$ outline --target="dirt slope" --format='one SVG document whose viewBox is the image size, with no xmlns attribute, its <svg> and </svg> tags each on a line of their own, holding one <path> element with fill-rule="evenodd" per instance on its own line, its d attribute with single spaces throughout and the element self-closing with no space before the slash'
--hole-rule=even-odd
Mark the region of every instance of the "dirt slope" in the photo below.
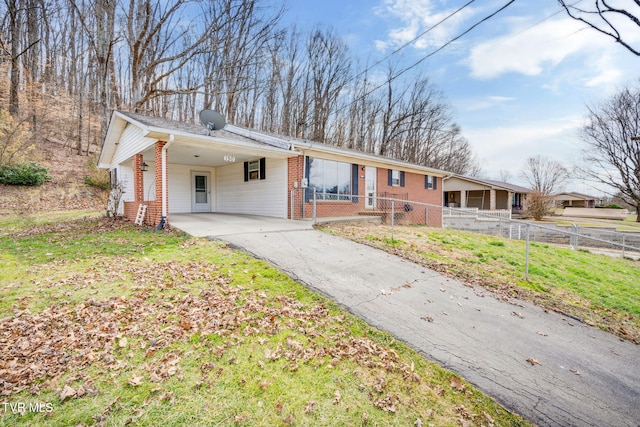
<svg viewBox="0 0 640 427">
<path fill-rule="evenodd" d="M 39 144 L 35 160 L 48 168 L 52 179 L 41 187 L 13 186 L 0 185 L 0 212 L 9 211 L 26 213 L 47 210 L 87 209 L 106 210 L 107 192 L 87 186 L 84 182 L 84 177 L 87 173 L 86 166 L 88 157 L 75 154 L 71 148 L 55 142 L 44 141 Z"/>
</svg>

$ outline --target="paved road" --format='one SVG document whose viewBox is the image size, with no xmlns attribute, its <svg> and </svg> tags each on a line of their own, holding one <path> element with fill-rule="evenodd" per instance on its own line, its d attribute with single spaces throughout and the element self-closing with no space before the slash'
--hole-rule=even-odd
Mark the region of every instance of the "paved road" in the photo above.
<svg viewBox="0 0 640 427">
<path fill-rule="evenodd" d="M 254 230 L 237 227 L 221 228 L 215 236 L 202 229 L 181 227 L 192 234 L 219 238 L 264 259 L 313 289 L 331 298 L 375 327 L 389 332 L 399 339 L 408 343 L 426 357 L 459 374 L 494 398 L 510 410 L 520 414 L 540 426 L 640 426 L 640 347 L 556 313 L 547 313 L 535 306 L 519 301 L 499 301 L 480 288 L 471 288 L 423 267 L 375 249 L 310 229 L 306 224 L 296 230 L 289 221 L 286 229 L 270 226 Z M 534 359 L 539 363 L 531 364 L 526 359 Z"/>
</svg>

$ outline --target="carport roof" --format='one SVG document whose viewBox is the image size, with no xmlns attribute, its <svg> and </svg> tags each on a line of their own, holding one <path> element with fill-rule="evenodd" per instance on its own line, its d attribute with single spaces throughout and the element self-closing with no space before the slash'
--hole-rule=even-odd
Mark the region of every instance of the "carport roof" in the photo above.
<svg viewBox="0 0 640 427">
<path fill-rule="evenodd" d="M 128 112 L 114 111 L 103 144 L 100 156 L 99 166 L 109 168 L 124 129 L 131 124 L 141 129 L 143 137 L 151 141 L 157 140 L 164 141 L 173 140 L 177 143 L 204 148 L 208 147 L 223 151 L 230 151 L 246 155 L 252 152 L 256 155 L 268 156 L 284 158 L 298 156 L 288 145 L 279 145 L 248 137 L 236 132 L 231 131 L 234 127 L 229 125 L 223 129 L 209 132 L 206 126 L 166 119 Z M 147 143 L 142 150 L 150 148 Z"/>
</svg>

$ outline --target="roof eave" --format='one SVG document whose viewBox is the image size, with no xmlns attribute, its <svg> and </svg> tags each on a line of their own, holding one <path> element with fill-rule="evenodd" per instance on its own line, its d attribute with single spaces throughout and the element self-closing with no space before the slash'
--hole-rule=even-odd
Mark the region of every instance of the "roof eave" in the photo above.
<svg viewBox="0 0 640 427">
<path fill-rule="evenodd" d="M 372 154 L 355 151 L 347 150 L 337 147 L 333 147 L 325 145 L 317 145 L 313 143 L 299 142 L 294 144 L 295 148 L 303 152 L 313 151 L 341 156 L 364 161 L 373 165 L 378 165 L 383 167 L 394 166 L 401 170 L 418 172 L 431 174 L 431 175 L 443 177 L 451 174 L 445 171 L 398 160 L 377 156 Z"/>
<path fill-rule="evenodd" d="M 111 116 L 105 137 L 101 149 L 98 161 L 98 168 L 107 169 L 111 167 L 111 163 L 117 147 L 122 130 L 125 128 L 129 118 L 124 116 L 115 110 Z"/>
<path fill-rule="evenodd" d="M 144 137 L 160 140 L 167 140 L 173 135 L 175 143 L 179 144 L 187 141 L 205 145 L 213 143 L 219 144 L 227 147 L 231 149 L 238 148 L 244 151 L 251 150 L 262 153 L 266 153 L 284 158 L 297 156 L 298 154 L 292 151 L 268 145 L 259 146 L 252 142 L 246 142 L 235 140 L 213 135 L 200 135 L 187 132 L 164 128 L 152 127 L 148 127 L 144 132 Z"/>
</svg>

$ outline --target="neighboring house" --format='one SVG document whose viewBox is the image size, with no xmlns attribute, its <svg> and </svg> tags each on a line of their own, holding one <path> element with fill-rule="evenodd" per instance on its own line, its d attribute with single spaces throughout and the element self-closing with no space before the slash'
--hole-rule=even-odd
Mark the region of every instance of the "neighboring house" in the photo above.
<svg viewBox="0 0 640 427">
<path fill-rule="evenodd" d="M 447 173 L 435 169 L 315 142 L 271 135 L 231 125 L 209 132 L 206 127 L 115 110 L 112 116 L 99 159 L 99 167 L 109 169 L 113 186 L 118 183 L 124 186 L 123 202 L 118 211 L 129 219 L 135 218 L 139 205 L 147 205 L 146 221 L 156 226 L 163 217 L 169 222 L 171 213 L 211 212 L 249 214 L 286 218 L 311 217 L 315 190 L 317 217 L 365 214 L 383 209 L 383 197 L 391 197 L 442 206 L 442 179 Z M 429 218 L 430 225 L 441 226 L 441 215 L 421 216 Z M 411 208 L 425 210 L 424 205 Z"/>
<path fill-rule="evenodd" d="M 444 206 L 455 208 L 476 208 L 482 210 L 506 210 L 516 214 L 526 210 L 527 196 L 531 191 L 530 189 L 508 183 L 480 178 L 457 175 L 452 175 L 444 179 Z"/>
<path fill-rule="evenodd" d="M 602 200 L 592 196 L 579 193 L 575 192 L 569 192 L 552 195 L 557 207 L 562 208 L 571 207 L 590 208 L 594 208 L 597 206 L 602 204 Z"/>
</svg>

